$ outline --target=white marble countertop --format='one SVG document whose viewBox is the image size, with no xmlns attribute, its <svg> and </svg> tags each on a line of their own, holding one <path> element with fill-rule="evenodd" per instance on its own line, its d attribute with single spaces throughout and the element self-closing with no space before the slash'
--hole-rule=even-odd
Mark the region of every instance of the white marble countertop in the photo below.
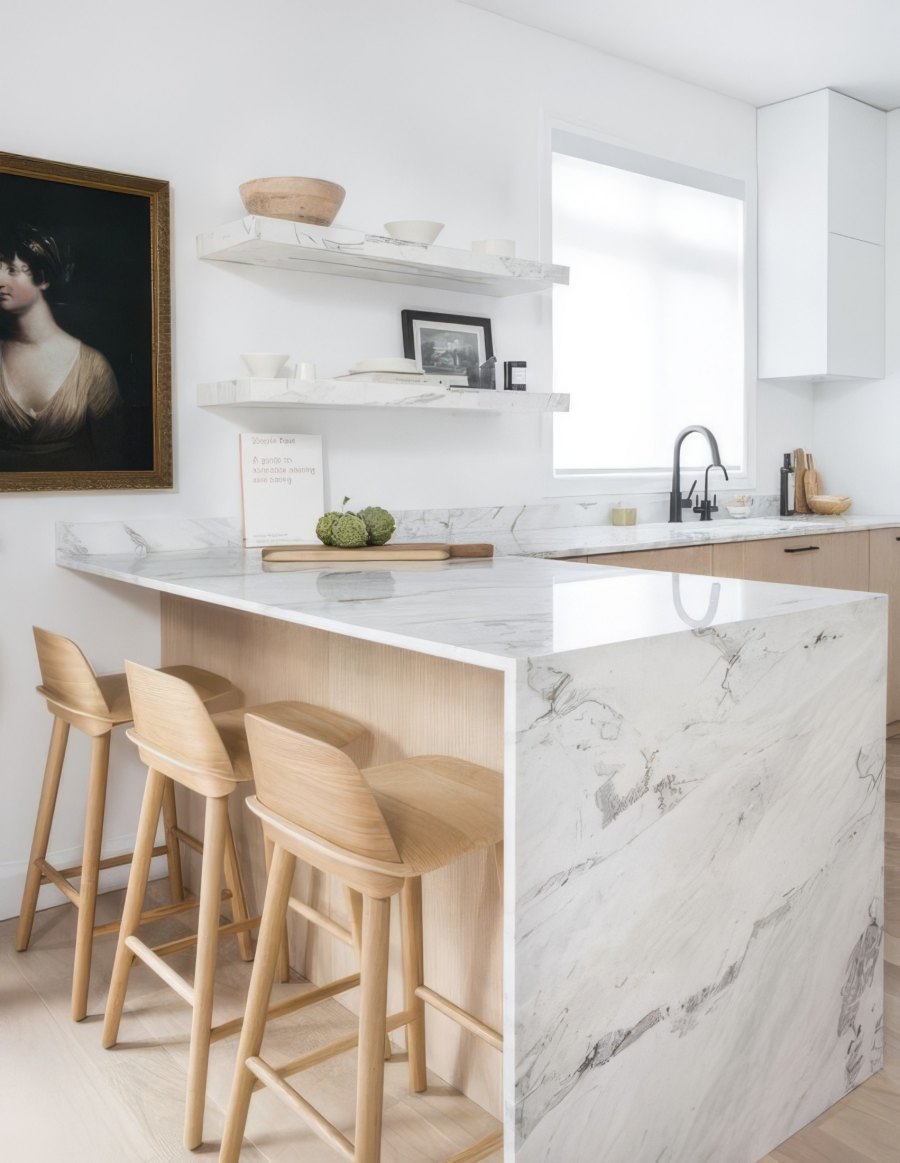
<svg viewBox="0 0 900 1163">
<path fill-rule="evenodd" d="M 507 557 L 485 560 L 354 564 L 263 566 L 258 551 L 223 546 L 170 552 L 87 553 L 59 547 L 56 562 L 66 568 L 177 595 L 434 655 L 507 670 L 517 660 L 743 622 L 881 598 L 848 592 Z"/>
<path fill-rule="evenodd" d="M 489 533 L 479 538 L 476 529 L 454 534 L 452 541 L 491 540 L 497 553 L 553 558 L 671 548 L 718 542 L 731 542 L 857 531 L 888 527 L 900 527 L 900 516 L 850 516 L 828 517 L 801 516 L 788 518 L 721 519 L 702 523 L 694 519 L 680 524 L 650 523 L 622 527 L 599 525 Z"/>
</svg>

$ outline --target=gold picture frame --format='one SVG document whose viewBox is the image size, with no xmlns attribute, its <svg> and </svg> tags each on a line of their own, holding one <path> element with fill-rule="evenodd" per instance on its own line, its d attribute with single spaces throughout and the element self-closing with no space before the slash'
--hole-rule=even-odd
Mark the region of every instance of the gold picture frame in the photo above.
<svg viewBox="0 0 900 1163">
<path fill-rule="evenodd" d="M 171 331 L 168 182 L 0 152 L 0 492 L 86 490 L 163 489 L 172 487 Z"/>
</svg>

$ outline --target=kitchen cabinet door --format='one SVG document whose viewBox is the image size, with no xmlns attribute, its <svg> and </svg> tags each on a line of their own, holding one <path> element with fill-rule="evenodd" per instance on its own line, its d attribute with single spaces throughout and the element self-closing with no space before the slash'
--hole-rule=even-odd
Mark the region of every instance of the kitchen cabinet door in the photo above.
<svg viewBox="0 0 900 1163">
<path fill-rule="evenodd" d="M 758 109 L 758 336 L 760 378 L 801 379 L 883 378 L 884 230 L 886 113 L 830 90 L 821 90 Z"/>
<path fill-rule="evenodd" d="M 871 591 L 887 594 L 889 599 L 888 618 L 889 629 L 888 652 L 888 691 L 887 720 L 889 724 L 900 721 L 900 528 L 874 530 L 870 531 L 870 578 L 869 587 Z"/>
<path fill-rule="evenodd" d="M 707 544 L 666 549 L 591 555 L 587 559 L 588 563 L 626 568 L 667 571 L 680 573 L 708 575 L 712 572 L 712 546 Z"/>
<path fill-rule="evenodd" d="M 719 544 L 713 546 L 713 573 L 718 576 L 831 588 L 865 591 L 869 589 L 869 564 L 868 531 Z"/>
</svg>

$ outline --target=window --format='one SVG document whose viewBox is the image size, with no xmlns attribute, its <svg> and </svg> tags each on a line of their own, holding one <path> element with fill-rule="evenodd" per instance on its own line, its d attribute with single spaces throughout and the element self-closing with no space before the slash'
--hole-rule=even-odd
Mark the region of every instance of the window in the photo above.
<svg viewBox="0 0 900 1163">
<path fill-rule="evenodd" d="M 681 427 L 701 423 L 712 429 L 729 472 L 746 470 L 743 288 L 744 184 L 554 130 L 552 162 L 553 262 L 571 267 L 571 286 L 554 292 L 554 389 L 571 394 L 571 412 L 554 417 L 554 468 L 557 475 L 645 476 L 670 470 L 674 438 Z M 691 440 L 684 451 L 700 451 L 703 443 Z"/>
</svg>

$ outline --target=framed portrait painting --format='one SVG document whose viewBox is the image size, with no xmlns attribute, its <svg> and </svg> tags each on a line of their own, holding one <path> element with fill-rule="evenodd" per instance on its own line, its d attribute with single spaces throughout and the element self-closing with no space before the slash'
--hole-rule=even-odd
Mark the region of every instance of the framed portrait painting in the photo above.
<svg viewBox="0 0 900 1163">
<path fill-rule="evenodd" d="M 168 182 L 0 153 L 0 491 L 166 488 L 172 485 Z"/>
<path fill-rule="evenodd" d="M 475 373 L 486 360 L 493 356 L 491 325 L 490 319 L 403 309 L 401 313 L 404 357 L 416 359 L 426 374 L 445 377 L 453 386 L 466 386 L 469 382 L 469 371 Z"/>
</svg>

